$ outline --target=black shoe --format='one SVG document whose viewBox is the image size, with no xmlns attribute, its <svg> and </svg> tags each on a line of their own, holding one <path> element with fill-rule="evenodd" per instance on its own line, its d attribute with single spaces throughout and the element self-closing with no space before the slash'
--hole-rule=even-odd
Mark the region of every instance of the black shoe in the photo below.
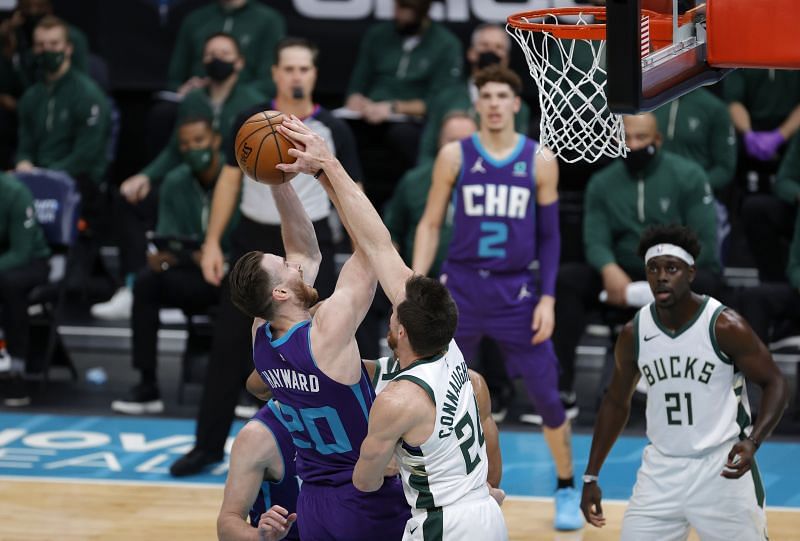
<svg viewBox="0 0 800 541">
<path fill-rule="evenodd" d="M 0 396 L 2 396 L 3 404 L 8 407 L 20 407 L 29 405 L 31 402 L 30 396 L 27 391 L 24 379 L 22 378 L 21 374 L 15 373 L 13 374 L 4 374 L 0 379 Z"/>
<path fill-rule="evenodd" d="M 563 407 L 564 407 L 567 419 L 573 420 L 578 417 L 579 412 L 579 408 L 577 402 L 577 397 L 575 391 L 560 391 L 560 396 Z"/>
<path fill-rule="evenodd" d="M 161 399 L 158 387 L 155 383 L 140 383 L 132 388 L 129 392 L 123 399 L 113 401 L 111 405 L 111 409 L 117 412 L 134 415 L 139 415 L 147 413 L 161 413 L 164 409 L 164 405 Z"/>
<path fill-rule="evenodd" d="M 170 474 L 175 477 L 181 477 L 199 474 L 209 465 L 217 463 L 222 461 L 223 457 L 222 453 L 214 454 L 208 452 L 197 448 L 195 448 L 172 464 L 170 468 Z"/>
</svg>

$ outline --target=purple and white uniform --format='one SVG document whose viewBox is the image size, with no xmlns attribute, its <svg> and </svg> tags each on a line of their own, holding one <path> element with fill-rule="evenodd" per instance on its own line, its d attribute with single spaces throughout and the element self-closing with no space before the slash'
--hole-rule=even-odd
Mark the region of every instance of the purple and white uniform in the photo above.
<svg viewBox="0 0 800 541">
<path fill-rule="evenodd" d="M 375 396 L 363 365 L 359 382 L 352 385 L 341 384 L 326 376 L 317 366 L 310 344 L 311 320 L 306 320 L 295 325 L 279 338 L 274 340 L 268 323 L 258 329 L 254 343 L 254 362 L 259 375 L 271 387 L 275 400 L 270 408 L 290 433 L 297 453 L 296 468 L 302 484 L 297 504 L 298 524 L 302 540 L 372 540 L 379 536 L 388 540 L 402 538 L 404 527 L 410 515 L 399 478 L 387 479 L 381 489 L 373 493 L 361 493 L 352 484 L 352 473 L 359 456 L 360 446 L 367 433 L 369 412 Z"/>
<path fill-rule="evenodd" d="M 559 245 L 557 204 L 541 206 L 536 203 L 536 181 L 533 161 L 538 143 L 519 133 L 516 146 L 508 157 L 498 161 L 488 154 L 482 146 L 478 134 L 461 141 L 462 167 L 453 192 L 454 219 L 452 239 L 440 278 L 449 289 L 459 309 L 459 322 L 455 339 L 469 364 L 475 359 L 481 338 L 486 336 L 495 340 L 505 355 L 507 369 L 511 377 L 522 377 L 531 399 L 547 427 L 557 427 L 564 423 L 565 415 L 557 389 L 559 367 L 551 340 L 532 346 L 532 316 L 541 294 L 554 294 Z M 539 260 L 541 280 L 536 280 L 530 268 Z"/>
</svg>

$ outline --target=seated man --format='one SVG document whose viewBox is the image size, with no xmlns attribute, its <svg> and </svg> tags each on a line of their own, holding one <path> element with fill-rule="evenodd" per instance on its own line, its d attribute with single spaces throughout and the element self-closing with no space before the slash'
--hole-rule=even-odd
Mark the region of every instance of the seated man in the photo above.
<svg viewBox="0 0 800 541">
<path fill-rule="evenodd" d="M 28 171 L 34 168 L 43 168 L 64 171 L 77 181 L 82 198 L 82 214 L 91 226 L 101 210 L 100 188 L 108 164 L 106 149 L 110 135 L 110 109 L 108 100 L 101 90 L 88 76 L 72 67 L 73 45 L 70 41 L 68 25 L 54 16 L 45 16 L 37 25 L 33 33 L 36 61 L 44 77 L 27 89 L 19 103 L 19 136 L 16 167 L 17 171 Z"/>
<path fill-rule="evenodd" d="M 10 365 L 0 366 L 0 397 L 6 406 L 23 406 L 31 403 L 22 378 L 22 374 L 28 355 L 29 337 L 28 294 L 34 287 L 47 281 L 49 270 L 47 258 L 51 254 L 43 233 L 34 216 L 33 196 L 26 186 L 12 176 L 0 173 L 0 261 L 0 312 L 3 316 L 0 321 L 10 358 Z"/>
<path fill-rule="evenodd" d="M 591 307 L 600 307 L 599 294 L 604 290 L 607 295 L 607 304 L 616 307 L 627 307 L 626 291 L 633 281 L 644 280 L 644 268 L 636 250 L 641 234 L 647 226 L 675 223 L 687 226 L 696 231 L 704 249 L 697 263 L 698 268 L 693 287 L 698 292 L 713 294 L 720 268 L 716 252 L 716 219 L 712 195 L 706 173 L 697 164 L 661 149 L 662 138 L 654 114 L 649 113 L 624 117 L 626 142 L 630 150 L 626 158 L 619 158 L 590 178 L 585 197 L 584 242 L 587 264 L 571 263 L 560 266 L 557 280 L 555 318 L 560 324 L 555 327 L 554 343 L 562 370 L 559 387 L 563 393 L 573 393 L 575 350 L 586 326 L 587 313 Z"/>
<path fill-rule="evenodd" d="M 177 306 L 188 312 L 204 312 L 219 301 L 219 288 L 206 282 L 199 265 L 199 247 L 205 234 L 211 198 L 224 158 L 220 150 L 221 139 L 206 118 L 191 117 L 184 120 L 178 128 L 179 147 L 183 156 L 184 163 L 169 173 L 160 189 L 157 235 L 196 241 L 197 249 L 179 247 L 176 251 L 152 249 L 147 255 L 148 265 L 137 274 L 133 295 L 133 364 L 140 372 L 141 382 L 133 387 L 126 398 L 112 402 L 113 411 L 131 414 L 156 413 L 163 411 L 156 375 L 157 361 L 157 335 L 159 324 L 159 308 L 167 306 Z M 227 246 L 227 233 L 222 244 Z M 237 222 L 238 214 L 231 223 Z"/>
</svg>

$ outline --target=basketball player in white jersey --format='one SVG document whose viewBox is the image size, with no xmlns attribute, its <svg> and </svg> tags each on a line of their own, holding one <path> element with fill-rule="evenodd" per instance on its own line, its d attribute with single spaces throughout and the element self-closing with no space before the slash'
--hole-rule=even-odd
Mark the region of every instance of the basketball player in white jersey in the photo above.
<svg viewBox="0 0 800 541">
<path fill-rule="evenodd" d="M 666 541 L 686 539 L 692 526 L 703 540 L 736 541 L 766 540 L 764 490 L 754 455 L 779 421 L 787 403 L 787 385 L 767 349 L 740 315 L 711 298 L 693 293 L 691 287 L 700 246 L 695 234 L 681 225 L 651 227 L 642 236 L 638 254 L 644 258 L 648 281 L 656 301 L 642 308 L 624 328 L 615 345 L 615 372 L 598 414 L 584 481 L 581 507 L 588 522 L 598 527 L 605 525 L 598 477 L 603 463 L 627 421 L 632 393 L 641 376 L 648 383 L 646 418 L 649 445 L 645 448 L 635 487 L 622 523 L 622 541 Z M 762 387 L 762 397 L 756 424 L 751 423 L 745 378 Z"/>
<path fill-rule="evenodd" d="M 293 164 L 282 164 L 277 167 L 286 172 L 303 172 L 326 176 L 336 194 L 353 236 L 367 257 L 393 307 L 390 323 L 390 346 L 395 351 L 400 368 L 390 384 L 378 395 L 370 412 L 368 434 L 361 446 L 360 457 L 353 472 L 353 483 L 360 491 L 376 491 L 383 485 L 385 468 L 396 455 L 407 499 L 412 509 L 412 518 L 408 520 L 403 540 L 437 539 L 442 540 L 480 539 L 485 541 L 506 540 L 508 536 L 500 506 L 490 495 L 487 483 L 487 460 L 485 438 L 481 428 L 478 408 L 464 359 L 452 338 L 457 324 L 457 309 L 447 289 L 435 279 L 413 275 L 392 245 L 389 233 L 371 203 L 357 187 L 350 189 L 352 180 L 321 138 L 301 123 L 296 117 L 291 117 L 278 129 L 298 147 L 288 152 L 297 159 Z"/>
</svg>

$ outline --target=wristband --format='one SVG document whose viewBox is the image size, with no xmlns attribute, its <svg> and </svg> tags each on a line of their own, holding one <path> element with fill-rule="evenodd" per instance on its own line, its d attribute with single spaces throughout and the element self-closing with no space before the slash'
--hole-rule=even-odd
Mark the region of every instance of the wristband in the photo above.
<svg viewBox="0 0 800 541">
<path fill-rule="evenodd" d="M 584 484 L 595 483 L 599 480 L 598 476 L 594 475 L 585 474 L 582 476 L 582 480 Z"/>
<path fill-rule="evenodd" d="M 324 172 L 324 171 L 321 167 L 313 176 L 314 179 L 319 179 L 319 178 Z"/>
</svg>

